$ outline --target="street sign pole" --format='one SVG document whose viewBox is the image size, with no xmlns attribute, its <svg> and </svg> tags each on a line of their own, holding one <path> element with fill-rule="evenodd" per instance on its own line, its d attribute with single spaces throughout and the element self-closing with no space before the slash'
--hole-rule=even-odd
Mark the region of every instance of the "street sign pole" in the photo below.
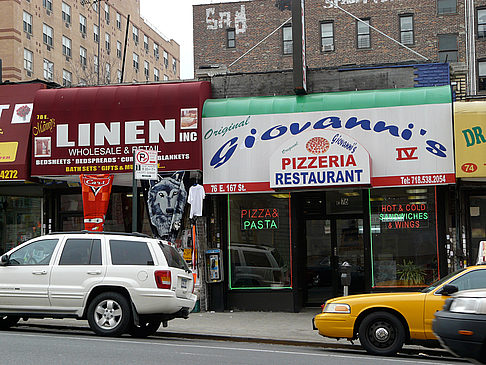
<svg viewBox="0 0 486 365">
<path fill-rule="evenodd" d="M 133 173 L 132 200 L 132 232 L 137 232 L 137 219 L 138 203 L 138 199 L 137 184 L 135 168 L 136 155 L 136 151 L 134 148 L 133 155 Z"/>
</svg>

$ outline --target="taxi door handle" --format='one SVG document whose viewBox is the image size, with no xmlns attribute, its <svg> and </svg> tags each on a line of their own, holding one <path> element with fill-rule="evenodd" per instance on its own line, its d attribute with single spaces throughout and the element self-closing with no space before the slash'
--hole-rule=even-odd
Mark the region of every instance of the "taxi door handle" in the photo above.
<svg viewBox="0 0 486 365">
<path fill-rule="evenodd" d="M 101 273 L 101 271 L 99 270 L 95 270 L 97 271 L 88 271 L 87 274 L 90 275 L 100 275 Z"/>
<path fill-rule="evenodd" d="M 46 275 L 47 273 L 47 271 L 45 270 L 41 270 L 37 271 L 33 271 L 32 274 L 37 275 Z"/>
</svg>

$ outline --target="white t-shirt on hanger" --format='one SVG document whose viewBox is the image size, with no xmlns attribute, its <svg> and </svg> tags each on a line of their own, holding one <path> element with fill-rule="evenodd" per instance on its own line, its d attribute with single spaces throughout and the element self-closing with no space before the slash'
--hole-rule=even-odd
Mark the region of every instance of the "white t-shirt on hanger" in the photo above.
<svg viewBox="0 0 486 365">
<path fill-rule="evenodd" d="M 193 218 L 195 216 L 202 216 L 203 201 L 205 197 L 205 193 L 204 189 L 202 185 L 197 184 L 190 187 L 187 202 L 192 205 L 191 206 L 190 213 L 190 218 Z"/>
</svg>

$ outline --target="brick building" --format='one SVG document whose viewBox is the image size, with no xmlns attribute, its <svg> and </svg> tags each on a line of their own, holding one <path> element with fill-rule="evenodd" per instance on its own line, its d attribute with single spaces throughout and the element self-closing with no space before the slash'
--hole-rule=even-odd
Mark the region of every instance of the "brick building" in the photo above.
<svg viewBox="0 0 486 365">
<path fill-rule="evenodd" d="M 180 79 L 180 46 L 173 40 L 168 39 L 151 26 L 140 16 L 140 0 L 111 0 L 107 1 L 71 0 L 5 0 L 0 3 L 0 58 L 3 64 L 2 71 L 3 80 L 9 80 L 13 82 L 37 79 L 52 81 L 65 86 L 104 84 L 116 83 L 121 81 L 124 46 L 128 14 L 130 18 L 123 82 L 137 82 Z"/>
<path fill-rule="evenodd" d="M 486 30 L 486 1 L 470 0 L 463 2 L 452 0 L 432 0 L 428 1 L 408 0 L 338 0 L 338 7 L 333 6 L 326 0 L 305 0 L 306 54 L 308 70 L 327 69 L 360 68 L 374 66 L 438 63 L 448 62 L 451 69 L 451 82 L 458 96 L 462 97 L 486 90 Z M 228 73 L 267 72 L 292 69 L 291 0 L 251 0 L 232 3 L 207 4 L 194 6 L 194 59 L 196 75 L 206 68 L 218 66 Z M 406 48 L 389 38 L 400 41 Z M 467 86 L 466 79 L 472 80 Z"/>
</svg>

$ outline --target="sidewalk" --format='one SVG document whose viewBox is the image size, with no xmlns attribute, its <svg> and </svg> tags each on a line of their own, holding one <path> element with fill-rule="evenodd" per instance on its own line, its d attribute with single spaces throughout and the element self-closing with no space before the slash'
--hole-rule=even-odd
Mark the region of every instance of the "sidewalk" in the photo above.
<svg viewBox="0 0 486 365">
<path fill-rule="evenodd" d="M 320 312 L 320 308 L 306 308 L 298 313 L 274 312 L 256 312 L 236 311 L 214 312 L 201 312 L 191 313 L 188 319 L 175 319 L 168 322 L 168 327 L 160 327 L 156 336 L 201 339 L 282 344 L 300 346 L 309 346 L 327 348 L 337 348 L 362 350 L 358 340 L 352 344 L 345 339 L 337 340 L 320 336 L 317 331 L 312 329 L 312 318 Z M 80 329 L 90 331 L 87 321 L 68 319 L 31 319 L 27 321 L 20 321 L 18 325 L 57 329 Z M 418 354 L 425 353 L 429 356 L 452 357 L 447 351 L 439 348 L 435 349 L 430 349 L 419 346 L 406 345 L 402 352 Z"/>
</svg>

